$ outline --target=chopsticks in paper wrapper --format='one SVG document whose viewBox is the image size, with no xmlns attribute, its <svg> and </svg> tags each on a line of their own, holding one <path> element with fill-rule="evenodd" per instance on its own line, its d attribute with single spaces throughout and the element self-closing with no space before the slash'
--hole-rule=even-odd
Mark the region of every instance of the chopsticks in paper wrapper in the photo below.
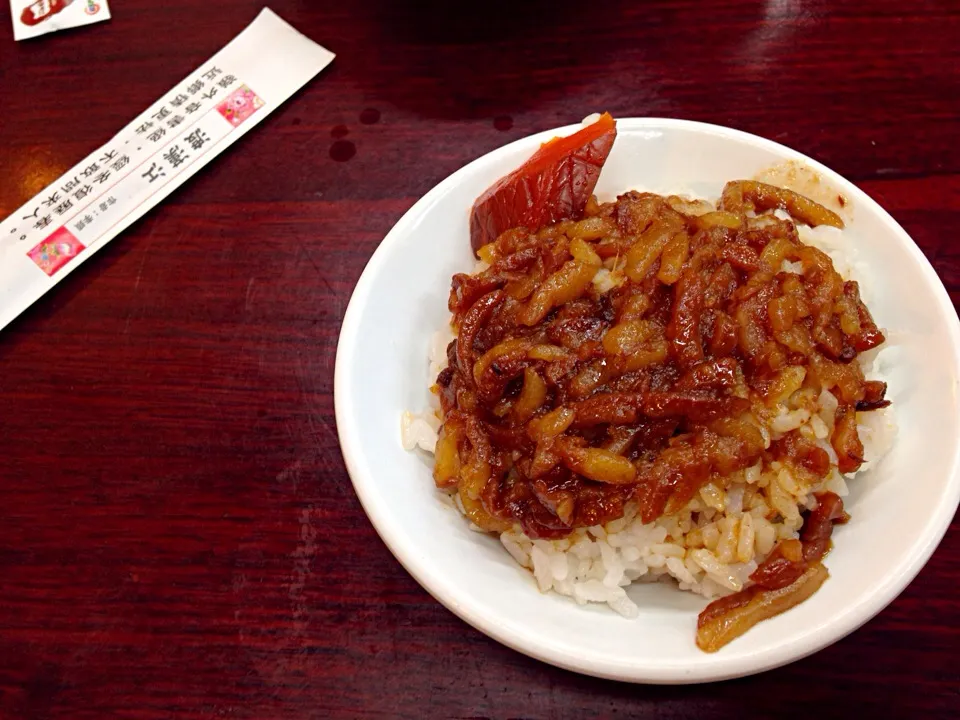
<svg viewBox="0 0 960 720">
<path fill-rule="evenodd" d="M 264 118 L 331 62 L 335 55 L 296 31 L 269 9 L 263 9 L 258 18 L 225 47 L 99 148 L 0 224 L 0 330 L 98 250 L 162 200 Z"/>
</svg>

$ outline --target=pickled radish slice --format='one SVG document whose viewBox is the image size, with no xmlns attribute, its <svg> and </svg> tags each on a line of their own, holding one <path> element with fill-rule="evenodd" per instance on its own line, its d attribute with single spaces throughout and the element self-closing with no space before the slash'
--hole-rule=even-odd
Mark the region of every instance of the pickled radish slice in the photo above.
<svg viewBox="0 0 960 720">
<path fill-rule="evenodd" d="M 471 246 L 475 253 L 483 246 L 495 240 L 503 231 L 524 226 L 532 231 L 562 220 L 581 217 L 596 185 L 600 172 L 613 145 L 616 135 L 615 120 L 605 112 L 598 120 L 570 136 L 553 139 L 543 145 L 526 163 L 494 184 L 475 201 L 470 218 Z"/>
</svg>

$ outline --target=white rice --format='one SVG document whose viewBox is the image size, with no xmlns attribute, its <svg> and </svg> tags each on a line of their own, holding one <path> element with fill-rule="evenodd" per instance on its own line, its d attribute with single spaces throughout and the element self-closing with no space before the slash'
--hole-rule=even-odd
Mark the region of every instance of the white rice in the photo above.
<svg viewBox="0 0 960 720">
<path fill-rule="evenodd" d="M 435 448 L 438 440 L 438 432 L 442 424 L 440 418 L 433 412 L 423 413 L 415 415 L 407 411 L 402 414 L 401 421 L 401 436 L 404 449 L 409 451 L 417 447 L 431 453 L 435 452 Z"/>
<path fill-rule="evenodd" d="M 738 591 L 779 540 L 798 537 L 802 522 L 801 510 L 816 507 L 815 492 L 830 490 L 845 498 L 849 492 L 846 478 L 836 470 L 837 456 L 829 441 L 838 402 L 830 392 L 823 391 L 811 407 L 809 397 L 801 408 L 797 394 L 780 405 L 774 417 L 757 420 L 767 442 L 797 428 L 826 451 L 834 468 L 825 480 L 814 486 L 807 486 L 777 461 L 767 467 L 755 466 L 727 477 L 715 477 L 680 511 L 644 525 L 634 505 L 628 504 L 624 517 L 601 526 L 578 529 L 562 540 L 531 539 L 517 526 L 499 535 L 506 552 L 520 565 L 530 570 L 541 592 L 555 592 L 571 598 L 579 604 L 604 603 L 626 618 L 636 617 L 639 609 L 623 589 L 636 582 L 668 581 L 709 598 Z M 864 274 L 854 248 L 840 230 L 828 227 L 810 228 L 799 226 L 801 240 L 828 253 L 843 278 L 861 280 Z M 889 450 L 896 433 L 892 408 L 857 414 L 866 460 L 859 472 L 867 470 Z M 417 415 L 404 413 L 401 425 L 403 446 L 433 451 L 441 422 L 436 409 Z M 454 338 L 448 327 L 434 335 L 429 348 L 431 382 L 446 365 L 446 345 Z M 882 379 L 881 349 L 862 354 L 859 359 L 867 376 Z M 604 269 L 594 281 L 600 290 L 616 280 Z M 866 289 L 861 281 L 861 294 L 867 303 Z M 799 268 L 784 268 L 786 272 L 796 272 Z"/>
</svg>

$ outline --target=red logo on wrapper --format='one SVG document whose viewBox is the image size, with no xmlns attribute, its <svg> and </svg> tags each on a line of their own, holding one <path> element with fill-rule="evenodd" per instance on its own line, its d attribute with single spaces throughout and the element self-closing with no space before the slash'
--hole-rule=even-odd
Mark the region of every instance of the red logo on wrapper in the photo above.
<svg viewBox="0 0 960 720">
<path fill-rule="evenodd" d="M 253 114 L 256 110 L 264 106 L 264 101 L 245 85 L 241 85 L 219 104 L 216 109 L 232 126 L 237 127 Z"/>
<path fill-rule="evenodd" d="M 64 227 L 61 227 L 33 248 L 27 254 L 39 268 L 43 270 L 48 276 L 52 276 L 60 269 L 76 257 L 85 247 L 77 238 Z"/>
<path fill-rule="evenodd" d="M 32 26 L 37 24 L 45 20 L 51 16 L 61 11 L 74 0 L 39 0 L 23 10 L 21 16 L 21 20 L 25 25 Z"/>
</svg>

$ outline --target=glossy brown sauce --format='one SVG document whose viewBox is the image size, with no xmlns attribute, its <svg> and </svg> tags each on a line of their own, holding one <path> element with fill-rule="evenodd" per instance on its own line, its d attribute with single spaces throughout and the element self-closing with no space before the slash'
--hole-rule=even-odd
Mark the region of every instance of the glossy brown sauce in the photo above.
<svg viewBox="0 0 960 720">
<path fill-rule="evenodd" d="M 448 348 L 449 366 L 437 378 L 443 421 L 433 474 L 438 487 L 457 491 L 467 516 L 482 529 L 501 532 L 518 522 L 530 537 L 559 538 L 579 527 L 596 525 L 621 517 L 627 502 L 636 500 L 644 523 L 682 508 L 705 483 L 758 463 L 779 460 L 813 485 L 831 471 L 826 450 L 795 429 L 771 443 L 759 426 L 797 391 L 831 391 L 840 402 L 831 442 L 842 472 L 856 471 L 863 459 L 855 411 L 884 406 L 884 384 L 865 380 L 856 357 L 884 340 L 859 296 L 857 284 L 840 278 L 826 254 L 800 242 L 795 223 L 765 212 L 780 208 L 807 225 L 844 225 L 836 214 L 800 195 L 752 181 L 728 183 L 717 210 L 676 198 L 631 192 L 610 203 L 588 202 L 584 218 L 534 230 L 510 229 L 479 251 L 490 267 L 476 275 L 454 275 L 448 304 L 458 338 Z"/>
</svg>

